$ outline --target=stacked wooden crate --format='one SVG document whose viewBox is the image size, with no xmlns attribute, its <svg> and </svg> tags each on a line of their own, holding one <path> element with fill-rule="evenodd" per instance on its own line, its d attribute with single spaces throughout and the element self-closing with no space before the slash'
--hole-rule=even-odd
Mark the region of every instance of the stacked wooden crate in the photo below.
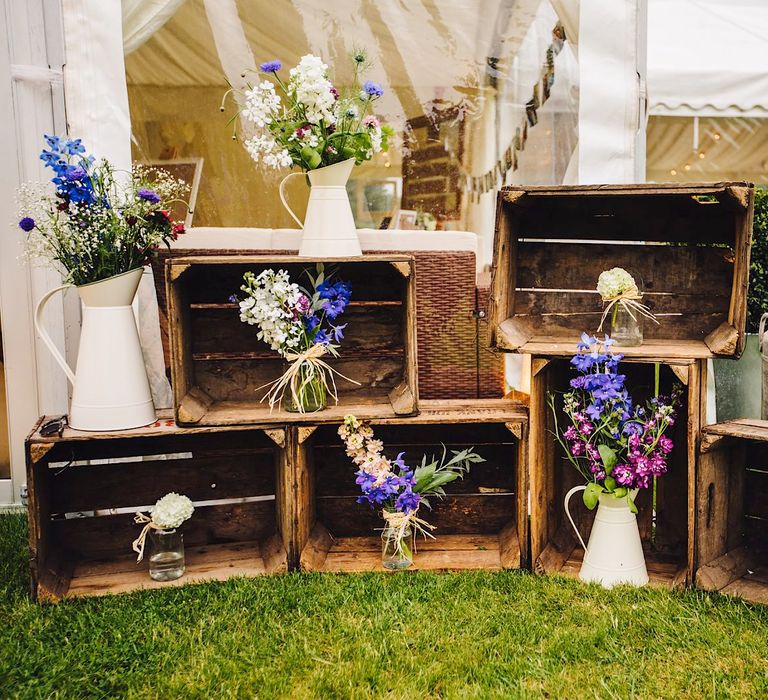
<svg viewBox="0 0 768 700">
<path fill-rule="evenodd" d="M 266 385 L 281 375 L 286 364 L 257 337 L 255 329 L 239 321 L 238 305 L 229 298 L 240 289 L 244 273 L 284 268 L 295 281 L 316 261 L 291 256 L 204 256 L 167 259 L 165 274 L 175 411 L 152 427 L 110 434 L 80 433 L 67 428 L 60 437 L 44 438 L 36 429 L 27 441 L 33 593 L 41 601 L 167 585 L 150 581 L 145 563 L 137 563 L 129 548 L 139 529 L 132 517 L 171 490 L 186 494 L 195 502 L 195 514 L 183 528 L 187 550 L 187 572 L 177 583 L 299 569 L 346 571 L 381 569 L 380 513 L 356 502 L 355 467 L 346 456 L 336 430 L 347 413 L 372 421 L 391 458 L 402 450 L 413 465 L 425 454 L 440 456 L 442 450 L 472 447 L 487 461 L 474 466 L 467 478 L 449 486 L 447 497 L 425 516 L 435 527 L 436 539 L 417 543 L 417 569 L 519 568 L 528 564 L 527 411 L 519 404 L 501 399 L 444 400 L 419 403 L 414 259 L 410 255 L 392 254 L 321 261 L 338 269 L 339 278 L 352 283 L 353 298 L 345 313 L 346 330 L 340 357 L 328 359 L 336 370 L 359 384 L 337 378 L 339 401 L 316 413 L 290 413 L 262 402 Z"/>
<path fill-rule="evenodd" d="M 39 430 L 43 418 L 27 440 L 27 481 L 29 497 L 29 536 L 33 596 L 40 601 L 55 601 L 61 598 L 122 592 L 139 588 L 166 585 L 148 579 L 147 562 L 138 563 L 130 545 L 140 529 L 133 521 L 135 511 L 148 509 L 158 498 L 173 490 L 187 495 L 196 503 L 193 517 L 184 527 L 188 571 L 180 583 L 287 571 L 292 514 L 288 490 L 289 466 L 286 459 L 286 432 L 284 428 L 183 428 L 176 425 L 168 412 L 154 426 L 113 433 L 86 433 L 65 428 L 61 436 L 43 437 Z"/>
<path fill-rule="evenodd" d="M 700 588 L 739 596 L 754 602 L 768 603 L 768 433 L 768 421 L 740 419 L 706 427 L 703 432 L 697 485 L 696 516 L 696 553 L 697 565 L 695 583 Z"/>
<path fill-rule="evenodd" d="M 675 381 L 685 386 L 673 437 L 676 445 L 668 473 L 658 480 L 655 506 L 648 491 L 638 497 L 639 523 L 651 580 L 671 586 L 692 581 L 696 564 L 695 521 L 697 452 L 706 403 L 705 362 L 713 356 L 738 358 L 744 344 L 753 190 L 747 183 L 722 183 L 701 186 L 653 185 L 505 188 L 499 194 L 490 325 L 491 345 L 503 351 L 532 354 L 530 418 L 531 556 L 536 572 L 578 574 L 583 553 L 564 514 L 563 495 L 580 479 L 552 438 L 555 420 L 547 404 L 548 392 L 565 392 L 574 373 L 567 363 L 582 332 L 596 333 L 603 309 L 595 284 L 601 271 L 622 266 L 643 282 L 644 300 L 660 324 L 645 323 L 645 340 L 640 347 L 614 348 L 628 359 L 622 366 L 636 401 L 648 398 L 655 387 L 654 364 L 660 363 L 660 392 L 668 394 Z M 575 520 L 586 542 L 594 515 L 577 505 Z"/>
</svg>

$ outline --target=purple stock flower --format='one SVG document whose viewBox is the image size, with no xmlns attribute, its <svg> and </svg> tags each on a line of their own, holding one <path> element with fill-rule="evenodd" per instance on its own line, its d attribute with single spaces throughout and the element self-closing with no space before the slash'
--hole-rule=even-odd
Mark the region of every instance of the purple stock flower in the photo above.
<svg viewBox="0 0 768 700">
<path fill-rule="evenodd" d="M 139 198 L 144 200 L 150 203 L 155 204 L 160 202 L 160 196 L 152 190 L 146 188 L 142 188 L 138 190 L 137 195 Z"/>
<path fill-rule="evenodd" d="M 578 435 L 577 431 L 575 427 L 571 425 L 563 432 L 563 437 L 567 440 L 571 441 L 577 439 Z"/>
<path fill-rule="evenodd" d="M 33 218 L 29 217 L 23 217 L 19 222 L 19 227 L 26 232 L 30 232 L 35 228 L 36 224 Z"/>
<path fill-rule="evenodd" d="M 634 473 L 630 465 L 622 463 L 615 466 L 612 472 L 612 476 L 620 486 L 631 487 L 634 479 Z"/>
<path fill-rule="evenodd" d="M 259 68 L 261 72 L 268 73 L 275 73 L 282 69 L 282 64 L 280 60 L 274 59 L 260 64 Z"/>
<path fill-rule="evenodd" d="M 662 453 L 668 454 L 672 451 L 674 443 L 671 439 L 665 436 L 660 436 L 658 443 L 660 449 Z"/>
</svg>

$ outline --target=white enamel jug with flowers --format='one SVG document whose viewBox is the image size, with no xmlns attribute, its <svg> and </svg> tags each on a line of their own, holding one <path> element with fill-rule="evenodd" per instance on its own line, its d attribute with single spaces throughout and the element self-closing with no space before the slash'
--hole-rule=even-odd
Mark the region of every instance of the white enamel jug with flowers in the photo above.
<svg viewBox="0 0 768 700">
<path fill-rule="evenodd" d="M 253 159 L 271 168 L 298 167 L 306 174 L 311 189 L 305 217 L 303 222 L 289 205 L 285 195 L 285 185 L 296 173 L 289 174 L 280 182 L 279 193 L 282 204 L 303 231 L 299 255 L 309 257 L 341 256 L 346 257 L 362 255 L 346 187 L 353 167 L 371 159 L 377 153 L 388 150 L 388 137 L 394 132 L 389 125 L 382 125 L 372 111 L 372 104 L 384 94 L 381 85 L 369 80 L 361 83 L 360 79 L 369 62 L 363 50 L 352 54 L 353 76 L 351 89 L 338 90 L 328 77 L 328 67 L 318 56 L 306 55 L 289 72 L 287 83 L 278 76 L 283 64 L 276 60 L 260 64 L 260 72 L 271 75 L 274 81 L 264 79 L 245 90 L 241 115 L 250 129 L 243 144 Z"/>
<path fill-rule="evenodd" d="M 167 244 L 183 232 L 183 225 L 173 223 L 164 207 L 184 192 L 186 186 L 162 172 L 137 168 L 120 183 L 116 183 L 115 172 L 110 163 L 87 156 L 80 140 L 65 140 L 55 136 L 46 136 L 47 148 L 40 157 L 55 172 L 53 192 L 27 185 L 21 189 L 22 215 L 19 225 L 27 234 L 27 256 L 48 261 L 61 269 L 65 276 L 65 283 L 44 295 L 37 305 L 34 320 L 39 335 L 73 386 L 68 422 L 72 428 L 87 431 L 108 431 L 134 428 L 154 423 L 156 417 L 132 304 L 145 267 L 161 244 Z M 56 293 L 75 286 L 82 302 L 82 324 L 76 368 L 71 369 L 42 325 L 45 305 Z"/>
<path fill-rule="evenodd" d="M 655 395 L 645 406 L 635 404 L 625 386 L 625 376 L 617 371 L 622 355 L 611 352 L 614 341 L 606 337 L 603 342 L 583 334 L 571 363 L 580 374 L 570 381 L 571 390 L 563 395 L 561 405 L 554 394 L 549 395 L 550 405 L 558 425 L 555 435 L 566 457 L 588 483 L 570 489 L 563 500 L 566 514 L 585 553 L 579 576 L 581 580 L 597 582 L 607 588 L 622 583 L 643 585 L 649 581 L 636 515 L 635 498 L 639 490 L 652 487 L 654 479 L 666 473 L 673 442 L 665 433 L 675 422 L 676 389 L 671 397 L 659 397 L 657 384 Z M 588 544 L 584 540 L 570 513 L 569 503 L 572 496 L 581 490 L 586 508 L 597 509 Z"/>
</svg>

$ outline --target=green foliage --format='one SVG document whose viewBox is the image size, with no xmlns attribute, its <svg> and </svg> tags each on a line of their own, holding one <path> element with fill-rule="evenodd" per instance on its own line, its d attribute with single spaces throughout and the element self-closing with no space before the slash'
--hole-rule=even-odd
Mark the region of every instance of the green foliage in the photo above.
<svg viewBox="0 0 768 700">
<path fill-rule="evenodd" d="M 7 588 L 0 600 L 0 697 L 25 699 L 146 698 L 522 698 L 768 698 L 765 658 L 768 635 L 768 609 L 715 595 L 620 587 L 609 591 L 573 580 L 508 572 L 423 573 L 342 575 L 308 574 L 242 579 L 39 606 L 26 600 L 26 542 L 22 517 L 0 516 L 0 585 Z"/>
<path fill-rule="evenodd" d="M 751 258 L 749 287 L 747 309 L 747 332 L 757 333 L 761 316 L 764 312 L 768 312 L 768 189 L 757 189 L 755 193 L 754 220 L 752 235 Z"/>
</svg>

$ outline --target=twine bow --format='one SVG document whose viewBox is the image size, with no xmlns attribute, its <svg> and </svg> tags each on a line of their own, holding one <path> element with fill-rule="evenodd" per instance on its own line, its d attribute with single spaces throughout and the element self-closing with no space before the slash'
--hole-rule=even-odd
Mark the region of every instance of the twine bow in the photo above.
<svg viewBox="0 0 768 700">
<path fill-rule="evenodd" d="M 597 330 L 600 332 L 608 315 L 611 311 L 615 314 L 617 305 L 621 305 L 635 322 L 637 319 L 633 313 L 644 316 L 659 325 L 659 322 L 647 306 L 641 303 L 642 295 L 635 284 L 620 294 L 614 297 L 602 297 L 603 302 L 608 302 L 603 312 L 600 324 Z"/>
<path fill-rule="evenodd" d="M 317 379 L 325 391 L 333 397 L 334 401 L 338 403 L 338 397 L 334 374 L 356 385 L 361 383 L 347 377 L 333 368 L 321 358 L 330 351 L 325 345 L 317 343 L 301 353 L 287 352 L 285 357 L 291 364 L 281 377 L 258 388 L 258 390 L 269 387 L 269 391 L 260 401 L 268 400 L 271 412 L 276 404 L 280 404 L 287 390 L 290 390 L 290 395 L 299 412 L 304 413 L 304 407 L 300 397 L 304 390 Z M 306 366 L 303 379 L 299 377 Z"/>
<path fill-rule="evenodd" d="M 152 520 L 152 518 L 140 512 L 137 512 L 134 518 L 134 522 L 138 524 L 145 524 L 137 538 L 132 542 L 132 550 L 138 553 L 137 562 L 141 562 L 143 558 L 146 538 L 151 529 L 161 530 L 163 529 Z"/>
<path fill-rule="evenodd" d="M 388 539 L 396 541 L 396 551 L 398 555 L 403 555 L 403 541 L 405 537 L 405 533 L 409 526 L 413 527 L 415 531 L 421 533 L 425 538 L 428 537 L 435 539 L 429 530 L 434 530 L 435 526 L 416 516 L 418 509 L 407 513 L 397 511 L 393 512 L 382 510 L 382 516 L 390 529 L 395 531 Z M 415 549 L 415 539 L 414 541 L 414 551 Z"/>
</svg>

